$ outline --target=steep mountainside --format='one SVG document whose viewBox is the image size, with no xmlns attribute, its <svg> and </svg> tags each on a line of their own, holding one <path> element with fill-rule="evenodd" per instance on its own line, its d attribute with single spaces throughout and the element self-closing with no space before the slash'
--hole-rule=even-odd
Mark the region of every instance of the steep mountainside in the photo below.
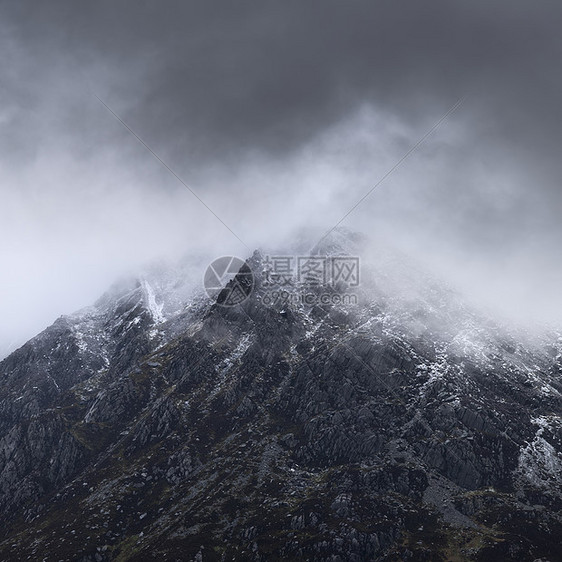
<svg viewBox="0 0 562 562">
<path fill-rule="evenodd" d="M 266 298 L 264 257 L 258 252 L 249 260 L 257 288 L 242 305 L 226 308 L 196 293 L 188 299 L 173 275 L 145 278 L 115 287 L 91 308 L 61 319 L 0 363 L 0 559 L 60 561 L 157 560 L 320 560 L 326 561 L 397 560 L 562 560 L 562 337 L 552 333 L 537 342 L 499 326 L 463 305 L 454 293 L 415 272 L 396 268 L 393 273 L 375 267 L 365 274 L 355 304 L 304 305 L 298 298 L 300 288 L 290 288 L 291 299 L 276 303 Z M 333 237 L 319 251 L 341 254 L 342 242 Z M 327 285 L 314 290 L 349 295 L 352 287 Z"/>
</svg>

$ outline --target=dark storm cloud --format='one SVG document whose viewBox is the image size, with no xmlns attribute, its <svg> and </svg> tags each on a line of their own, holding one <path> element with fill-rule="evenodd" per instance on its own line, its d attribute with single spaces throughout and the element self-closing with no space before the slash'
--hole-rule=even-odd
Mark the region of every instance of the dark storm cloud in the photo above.
<svg viewBox="0 0 562 562">
<path fill-rule="evenodd" d="M 357 104 L 367 99 L 415 120 L 438 115 L 462 95 L 473 94 L 472 103 L 481 109 L 474 126 L 488 137 L 513 142 L 517 149 L 537 151 L 539 157 L 552 156 L 562 135 L 557 125 L 562 115 L 559 102 L 561 45 L 557 28 L 562 9 L 552 2 L 391 2 L 338 2 L 324 0 L 304 2 L 96 2 L 12 3 L 4 7 L 17 40 L 43 70 L 60 70 L 66 63 L 69 74 L 75 73 L 74 96 L 81 96 L 79 67 L 108 102 L 124 108 L 125 116 L 159 146 L 165 145 L 177 155 L 204 157 L 224 157 L 230 151 L 255 147 L 272 151 L 290 150 L 347 113 Z M 75 98 L 73 110 L 79 112 L 80 101 Z"/>
</svg>

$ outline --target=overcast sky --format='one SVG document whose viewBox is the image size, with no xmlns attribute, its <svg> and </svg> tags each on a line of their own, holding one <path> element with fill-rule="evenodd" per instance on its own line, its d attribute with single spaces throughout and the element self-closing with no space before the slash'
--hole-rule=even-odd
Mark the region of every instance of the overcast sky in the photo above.
<svg viewBox="0 0 562 562">
<path fill-rule="evenodd" d="M 0 349 L 30 337 L 60 315 L 92 302 L 116 277 L 157 256 L 197 252 L 245 254 L 249 251 L 101 105 L 98 97 L 116 113 L 207 203 L 249 248 L 276 243 L 306 224 L 327 231 L 462 98 L 464 102 L 348 218 L 344 224 L 405 248 L 482 299 L 524 318 L 562 321 L 560 246 L 562 242 L 562 131 L 561 4 L 550 1 L 348 1 L 160 1 L 34 2 L 0 1 L 0 238 Z"/>
</svg>

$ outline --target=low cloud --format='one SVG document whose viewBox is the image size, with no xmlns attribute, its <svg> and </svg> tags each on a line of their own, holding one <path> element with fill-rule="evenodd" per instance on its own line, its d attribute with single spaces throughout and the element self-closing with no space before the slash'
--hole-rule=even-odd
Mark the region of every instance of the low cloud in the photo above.
<svg viewBox="0 0 562 562">
<path fill-rule="evenodd" d="M 60 315 L 93 302 L 114 279 L 162 256 L 172 258 L 192 252 L 210 255 L 245 254 L 255 247 L 280 247 L 305 227 L 321 234 L 339 221 L 463 95 L 466 101 L 343 222 L 380 242 L 397 246 L 467 291 L 475 300 L 523 320 L 561 321 L 559 248 L 562 241 L 560 221 L 562 169 L 558 157 L 561 79 L 556 72 L 561 46 L 556 26 L 558 8 L 530 9 L 520 2 L 480 3 L 433 2 L 403 10 L 389 3 L 303 3 L 218 5 L 170 2 L 164 6 L 103 2 L 87 7 L 60 1 L 48 8 L 24 2 L 1 8 L 0 43 L 2 51 L 0 191 L 2 210 L 0 348 L 25 340 Z M 98 102 L 98 95 L 181 177 L 244 242 L 244 246 Z"/>
</svg>

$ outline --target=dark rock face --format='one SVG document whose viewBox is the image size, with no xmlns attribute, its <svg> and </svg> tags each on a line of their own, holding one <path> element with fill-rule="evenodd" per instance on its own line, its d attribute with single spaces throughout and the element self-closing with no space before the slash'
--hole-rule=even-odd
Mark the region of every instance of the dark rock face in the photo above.
<svg viewBox="0 0 562 562">
<path fill-rule="evenodd" d="M 488 322 L 456 302 L 453 295 L 434 285 L 407 302 L 374 285 L 352 306 L 265 305 L 259 275 L 253 295 L 239 307 L 225 308 L 199 299 L 167 318 L 155 304 L 160 297 L 143 281 L 104 296 L 93 308 L 59 321 L 0 363 L 0 560 L 306 560 L 329 561 L 400 560 L 562 560 L 562 443 L 560 358 L 562 343 L 556 334 L 533 345 Z M 260 272 L 260 255 L 251 258 L 252 270 Z"/>
</svg>

